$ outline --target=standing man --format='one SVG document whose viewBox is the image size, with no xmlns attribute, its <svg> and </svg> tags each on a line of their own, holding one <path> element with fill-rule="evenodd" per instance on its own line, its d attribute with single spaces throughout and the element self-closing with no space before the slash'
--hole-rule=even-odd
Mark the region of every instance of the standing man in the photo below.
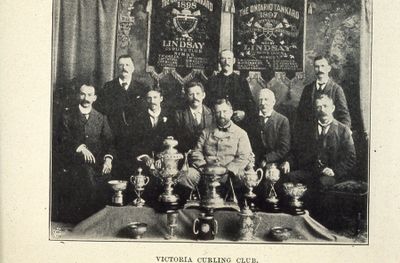
<svg viewBox="0 0 400 263">
<path fill-rule="evenodd" d="M 335 106 L 335 111 L 333 115 L 336 120 L 351 128 L 351 120 L 345 95 L 343 91 L 342 87 L 329 78 L 329 72 L 331 71 L 331 67 L 329 64 L 328 59 L 322 56 L 317 56 L 314 60 L 314 68 L 317 80 L 306 86 L 303 91 L 300 100 L 298 108 L 298 117 L 297 121 L 303 126 L 307 126 L 312 125 L 313 122 L 316 122 L 317 117 L 316 115 L 315 100 L 319 95 L 324 94 L 328 95 L 332 99 Z"/>
<path fill-rule="evenodd" d="M 117 176 L 120 178 L 125 178 L 130 175 L 125 173 L 130 170 L 130 163 L 132 162 L 132 158 L 129 154 L 132 142 L 131 140 L 132 136 L 129 132 L 134 124 L 133 123 L 135 116 L 139 110 L 145 107 L 143 99 L 148 88 L 144 84 L 132 79 L 132 75 L 134 71 L 134 63 L 132 58 L 128 55 L 122 55 L 117 59 L 118 77 L 106 83 L 103 89 L 99 94 L 99 98 L 94 107 L 107 116 L 109 120 L 111 128 L 115 137 L 115 143 L 118 156 L 118 167 Z"/>
<path fill-rule="evenodd" d="M 258 103 L 259 111 L 259 116 L 258 123 L 255 124 L 252 134 L 251 139 L 253 149 L 256 156 L 256 160 L 262 168 L 273 163 L 276 163 L 278 167 L 280 166 L 283 172 L 287 173 L 291 170 L 287 159 L 290 148 L 290 128 L 288 119 L 278 112 L 274 111 L 275 99 L 274 93 L 270 90 L 265 88 L 260 90 Z"/>
<path fill-rule="evenodd" d="M 79 105 L 65 112 L 62 118 L 61 143 L 61 147 L 65 162 L 65 169 L 70 172 L 66 175 L 64 187 L 66 187 L 63 197 L 63 204 L 71 209 L 69 211 L 69 216 L 73 216 L 72 221 L 78 222 L 95 212 L 106 204 L 108 189 L 106 183 L 109 179 L 112 168 L 112 163 L 114 152 L 113 137 L 106 117 L 91 107 L 96 98 L 95 87 L 88 85 L 81 85 L 79 93 Z"/>
<path fill-rule="evenodd" d="M 254 102 L 250 88 L 247 80 L 241 77 L 237 74 L 233 72 L 233 66 L 235 63 L 235 59 L 232 51 L 228 50 L 223 50 L 220 54 L 219 59 L 221 70 L 216 76 L 211 77 L 207 84 L 206 91 L 207 97 L 205 103 L 210 107 L 214 105 L 217 99 L 225 98 L 231 102 L 233 109 L 233 113 L 232 120 L 243 128 L 248 129 L 249 120 L 251 116 L 256 114 L 255 102 Z"/>
<path fill-rule="evenodd" d="M 182 110 L 178 110 L 175 115 L 176 127 L 175 126 L 176 132 L 175 132 L 178 142 L 178 149 L 182 152 L 186 152 L 190 149 L 194 148 L 202 132 L 205 128 L 209 128 L 213 123 L 213 116 L 211 110 L 207 106 L 203 105 L 203 101 L 206 96 L 202 83 L 198 82 L 191 82 L 185 87 L 185 91 L 187 100 L 187 104 L 186 108 Z"/>
<path fill-rule="evenodd" d="M 247 133 L 237 125 L 231 121 L 233 114 L 232 106 L 228 100 L 221 99 L 216 102 L 214 109 L 216 124 L 209 128 L 206 128 L 202 133 L 192 154 L 193 166 L 189 170 L 187 177 L 183 177 L 179 183 L 193 190 L 198 184 L 200 180 L 200 173 L 203 172 L 207 165 L 212 165 L 217 162 L 226 169 L 226 176 L 221 180 L 225 183 L 230 175 L 233 179 L 235 187 L 241 187 L 243 184 L 241 176 L 252 155 L 252 151 L 249 139 Z"/>
<path fill-rule="evenodd" d="M 347 179 L 356 162 L 356 155 L 353 141 L 349 127 L 336 120 L 333 115 L 335 111 L 335 106 L 332 99 L 325 94 L 318 96 L 315 102 L 316 113 L 318 120 L 313 127 L 312 135 L 306 138 L 313 138 L 303 145 L 298 156 L 299 168 L 300 170 L 290 173 L 288 180 L 315 186 L 310 190 L 321 187 L 323 188 L 331 186 L 336 183 Z"/>
</svg>

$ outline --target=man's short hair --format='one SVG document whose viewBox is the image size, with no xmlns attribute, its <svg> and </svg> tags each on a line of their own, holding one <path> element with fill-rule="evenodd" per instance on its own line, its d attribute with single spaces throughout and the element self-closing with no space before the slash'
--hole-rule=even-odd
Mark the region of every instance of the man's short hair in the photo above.
<svg viewBox="0 0 400 263">
<path fill-rule="evenodd" d="M 196 86 L 200 87 L 203 92 L 205 92 L 205 90 L 203 84 L 200 82 L 195 81 L 191 82 L 186 85 L 185 86 L 185 93 L 187 94 L 189 89 L 193 87 L 197 87 Z"/>
<path fill-rule="evenodd" d="M 216 106 L 224 104 L 228 105 L 231 109 L 233 109 L 232 105 L 228 99 L 226 98 L 221 98 L 217 99 L 214 105 L 214 110 Z"/>
<path fill-rule="evenodd" d="M 325 99 L 329 100 L 332 104 L 333 106 L 334 104 L 333 100 L 329 95 L 325 94 L 321 94 L 316 97 L 314 102 L 316 102 L 318 100 Z"/>
<path fill-rule="evenodd" d="M 131 59 L 132 63 L 134 62 L 132 57 L 131 56 L 127 54 L 122 54 L 124 55 L 120 55 L 117 60 L 117 63 L 120 59 L 124 58 L 128 58 Z"/>
<path fill-rule="evenodd" d="M 81 82 L 83 83 L 79 83 L 76 87 L 76 92 L 79 94 L 82 87 L 85 86 L 92 87 L 94 89 L 94 93 L 96 94 L 96 90 L 95 86 L 91 83 L 85 82 Z"/>
<path fill-rule="evenodd" d="M 329 64 L 330 64 L 330 60 L 327 56 L 321 55 L 317 55 L 314 59 L 313 61 L 314 63 L 319 60 L 323 60 L 325 59 L 328 63 Z"/>
<path fill-rule="evenodd" d="M 228 49 L 224 49 L 220 52 L 219 53 L 219 58 L 220 58 L 222 53 L 227 52 L 231 53 L 234 58 L 234 54 L 232 50 Z"/>
<path fill-rule="evenodd" d="M 162 95 L 163 97 L 163 93 L 161 88 L 157 86 L 151 86 L 153 87 L 149 87 L 147 90 L 146 95 L 151 91 L 154 91 L 159 93 L 161 97 Z"/>
</svg>

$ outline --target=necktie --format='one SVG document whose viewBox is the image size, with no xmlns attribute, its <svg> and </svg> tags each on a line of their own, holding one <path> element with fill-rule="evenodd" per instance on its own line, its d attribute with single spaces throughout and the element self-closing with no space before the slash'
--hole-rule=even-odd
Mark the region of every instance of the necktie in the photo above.
<svg viewBox="0 0 400 263">
<path fill-rule="evenodd" d="M 198 112 L 194 112 L 194 118 L 197 126 L 201 124 L 201 114 Z"/>
<path fill-rule="evenodd" d="M 87 121 L 89 117 L 89 113 L 85 114 L 83 114 L 85 117 Z"/>
<path fill-rule="evenodd" d="M 129 85 L 125 82 L 124 82 L 121 84 L 124 90 L 128 89 L 127 88 L 127 85 Z"/>
<path fill-rule="evenodd" d="M 322 90 L 323 85 L 325 85 L 325 83 L 318 83 L 318 89 L 317 90 L 321 92 L 322 92 L 323 88 Z"/>
<path fill-rule="evenodd" d="M 223 132 L 227 132 L 229 127 L 224 128 L 218 127 L 218 130 Z"/>
</svg>

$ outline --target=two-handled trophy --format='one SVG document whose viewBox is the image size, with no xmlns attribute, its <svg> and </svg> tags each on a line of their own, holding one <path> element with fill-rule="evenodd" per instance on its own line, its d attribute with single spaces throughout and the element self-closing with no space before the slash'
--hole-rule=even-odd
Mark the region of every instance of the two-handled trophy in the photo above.
<svg viewBox="0 0 400 263">
<path fill-rule="evenodd" d="M 280 209 L 279 209 L 278 205 L 279 201 L 277 193 L 276 193 L 274 185 L 280 178 L 280 171 L 277 167 L 275 163 L 271 163 L 266 169 L 265 176 L 267 180 L 269 183 L 269 190 L 266 198 L 267 208 L 270 212 L 279 212 Z"/>
<path fill-rule="evenodd" d="M 290 196 L 292 200 L 290 201 L 289 206 L 290 204 L 289 211 L 290 213 L 296 215 L 300 215 L 305 213 L 303 206 L 303 202 L 299 200 L 304 194 L 306 192 L 307 188 L 306 186 L 300 183 L 295 184 L 290 182 L 283 184 L 284 190 L 287 195 Z"/>
<path fill-rule="evenodd" d="M 263 177 L 263 171 L 260 167 L 256 170 L 254 170 L 255 162 L 254 154 L 252 154 L 249 160 L 249 164 L 246 167 L 244 171 L 243 181 L 247 189 L 247 191 L 245 194 L 246 202 L 249 203 L 250 208 L 253 210 L 255 209 L 255 204 L 254 204 L 256 196 L 256 195 L 253 191 L 254 188 L 259 185 Z"/>
<path fill-rule="evenodd" d="M 134 187 L 134 190 L 137 196 L 137 197 L 133 202 L 132 204 L 137 207 L 142 207 L 145 205 L 145 201 L 142 197 L 141 199 L 141 194 L 144 190 L 144 186 L 145 186 L 149 183 L 150 179 L 148 176 L 142 175 L 142 168 L 138 168 L 138 172 L 136 175 L 132 175 L 130 178 L 130 181 Z"/>
<path fill-rule="evenodd" d="M 184 166 L 182 170 L 178 170 L 178 162 L 185 157 L 174 148 L 178 145 L 178 141 L 171 136 L 169 136 L 163 141 L 163 145 L 167 148 L 157 155 L 157 159 L 155 162 L 154 158 L 151 158 L 147 155 L 142 155 L 136 158 L 142 162 L 144 157 L 152 159 L 150 169 L 154 175 L 162 179 L 164 186 L 164 191 L 159 197 L 159 201 L 161 204 L 161 210 L 165 210 L 164 211 L 178 208 L 179 196 L 173 193 L 173 186 L 179 179 L 183 174 L 187 173 L 188 167 Z"/>
</svg>

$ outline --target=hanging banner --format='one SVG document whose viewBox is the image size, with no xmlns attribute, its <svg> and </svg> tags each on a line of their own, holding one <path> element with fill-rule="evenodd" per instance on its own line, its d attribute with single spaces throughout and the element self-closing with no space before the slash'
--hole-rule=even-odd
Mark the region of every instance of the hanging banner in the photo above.
<svg viewBox="0 0 400 263">
<path fill-rule="evenodd" d="M 203 69 L 216 66 L 218 54 L 220 29 L 221 5 L 221 0 L 152 0 L 150 10 L 149 36 L 148 55 L 148 65 L 155 67 L 188 68 L 186 69 Z"/>
<path fill-rule="evenodd" d="M 234 40 L 233 47 L 236 58 L 236 70 L 243 70 L 258 71 L 269 70 L 277 72 L 302 72 L 304 67 L 305 11 L 306 0 L 235 0 L 234 35 Z"/>
</svg>

